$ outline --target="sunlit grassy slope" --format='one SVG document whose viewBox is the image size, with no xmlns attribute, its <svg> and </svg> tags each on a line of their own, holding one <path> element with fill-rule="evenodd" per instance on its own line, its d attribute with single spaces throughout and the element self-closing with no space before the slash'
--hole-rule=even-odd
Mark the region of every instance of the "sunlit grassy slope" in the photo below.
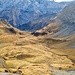
<svg viewBox="0 0 75 75">
<path fill-rule="evenodd" d="M 75 48 L 70 47 L 69 49 L 69 46 L 71 46 L 73 42 L 74 44 L 74 41 L 75 37 L 71 38 L 70 36 L 68 40 L 62 39 L 56 39 L 54 38 L 48 39 L 40 37 L 35 37 L 31 35 L 28 33 L 21 32 L 21 31 L 14 28 L 10 26 L 5 25 L 4 23 L 0 21 L 0 71 L 2 72 L 6 72 L 8 71 L 12 73 L 20 73 L 22 75 L 50 75 L 54 73 L 50 70 L 50 67 L 52 67 L 63 70 L 71 70 L 75 69 Z"/>
</svg>

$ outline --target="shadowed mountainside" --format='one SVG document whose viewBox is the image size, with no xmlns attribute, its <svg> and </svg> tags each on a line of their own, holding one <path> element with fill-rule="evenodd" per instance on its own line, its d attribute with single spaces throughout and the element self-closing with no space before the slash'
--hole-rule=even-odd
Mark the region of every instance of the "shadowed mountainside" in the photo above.
<svg viewBox="0 0 75 75">
<path fill-rule="evenodd" d="M 8 0 L 0 0 L 0 18 L 3 18 L 9 21 L 10 24 L 19 29 L 23 30 L 34 31 L 42 28 L 48 24 L 49 24 L 49 23 L 54 16 L 58 13 L 68 4 L 70 3 L 68 2 L 60 2 L 62 3 L 55 2 L 51 0 L 10 0 L 12 1 Z"/>
<path fill-rule="evenodd" d="M 58 37 L 63 37 L 74 36 L 75 34 L 75 9 L 74 5 L 75 7 L 75 2 L 74 2 L 70 4 L 63 9 L 64 10 L 60 12 L 50 23 L 50 24 L 42 29 L 35 32 L 32 34 L 37 35 L 35 34 L 42 35 L 44 33 L 49 36 L 57 37 L 60 38 Z"/>
<path fill-rule="evenodd" d="M 0 35 L 5 34 L 21 34 L 25 33 L 17 29 L 10 25 L 8 21 L 4 19 L 0 19 Z"/>
</svg>

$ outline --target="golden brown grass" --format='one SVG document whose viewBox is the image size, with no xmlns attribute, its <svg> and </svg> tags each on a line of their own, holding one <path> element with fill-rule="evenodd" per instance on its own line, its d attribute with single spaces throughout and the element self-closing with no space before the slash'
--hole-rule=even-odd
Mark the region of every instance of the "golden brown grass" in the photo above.
<svg viewBox="0 0 75 75">
<path fill-rule="evenodd" d="M 0 34 L 0 57 L 1 57 L 0 59 L 4 59 L 4 61 L 2 63 L 3 66 L 0 66 L 1 70 L 0 68 L 0 71 L 4 71 L 4 69 L 6 69 L 10 71 L 11 72 L 12 72 L 16 71 L 17 73 L 20 72 L 23 74 L 21 75 L 33 75 L 31 74 L 38 75 L 48 75 L 52 74 L 52 73 L 49 68 L 50 68 L 50 66 L 60 69 L 60 68 L 64 70 L 64 69 L 66 70 L 70 70 L 75 69 L 75 47 L 74 49 L 66 48 L 68 46 L 72 43 L 72 41 L 67 42 L 60 39 L 61 40 L 57 39 L 46 39 L 46 40 L 42 38 L 36 37 L 33 36 L 28 33 L 25 33 L 21 35 L 22 34 L 15 34 L 5 33 L 2 31 L 1 33 L 0 31 L 1 36 Z M 73 39 L 75 38 L 70 38 L 70 40 Z"/>
</svg>

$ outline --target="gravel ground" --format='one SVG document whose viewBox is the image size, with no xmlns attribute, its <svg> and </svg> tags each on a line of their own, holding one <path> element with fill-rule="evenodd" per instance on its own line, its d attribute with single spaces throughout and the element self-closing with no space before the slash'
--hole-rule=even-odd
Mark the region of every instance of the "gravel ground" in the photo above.
<svg viewBox="0 0 75 75">
<path fill-rule="evenodd" d="M 56 70 L 55 72 L 54 70 L 54 75 L 75 75 L 75 71 L 64 71 Z"/>
<path fill-rule="evenodd" d="M 75 75 L 75 70 L 69 71 L 63 70 L 59 70 L 52 67 L 50 67 L 50 69 L 54 74 L 52 75 Z"/>
<path fill-rule="evenodd" d="M 0 75 L 19 75 L 21 74 L 17 74 L 7 73 L 0 73 Z"/>
</svg>

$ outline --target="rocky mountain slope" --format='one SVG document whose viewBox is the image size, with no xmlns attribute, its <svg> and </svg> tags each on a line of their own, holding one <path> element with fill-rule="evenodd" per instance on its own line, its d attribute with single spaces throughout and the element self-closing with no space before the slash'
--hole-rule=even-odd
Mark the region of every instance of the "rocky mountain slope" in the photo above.
<svg viewBox="0 0 75 75">
<path fill-rule="evenodd" d="M 60 12 L 50 23 L 50 24 L 42 29 L 35 32 L 34 31 L 34 35 L 37 34 L 39 35 L 40 33 L 42 36 L 42 33 L 49 35 L 47 36 L 51 35 L 49 36 L 59 37 L 57 38 L 62 37 L 60 38 L 64 37 L 68 37 L 73 35 L 74 37 L 75 33 L 75 7 L 74 9 L 75 2 L 74 2 L 70 4 L 63 9 L 64 10 Z"/>
<path fill-rule="evenodd" d="M 63 9 L 68 3 L 69 2 L 64 2 L 58 3 L 51 0 L 52 1 L 48 0 L 10 0 L 12 1 L 6 0 L 0 0 L 0 18 L 3 18 L 8 20 L 10 24 L 17 28 L 21 29 L 22 30 L 27 30 L 32 31 L 37 30 L 42 28 L 48 24 L 49 24 L 49 23 L 53 17 Z"/>
</svg>

